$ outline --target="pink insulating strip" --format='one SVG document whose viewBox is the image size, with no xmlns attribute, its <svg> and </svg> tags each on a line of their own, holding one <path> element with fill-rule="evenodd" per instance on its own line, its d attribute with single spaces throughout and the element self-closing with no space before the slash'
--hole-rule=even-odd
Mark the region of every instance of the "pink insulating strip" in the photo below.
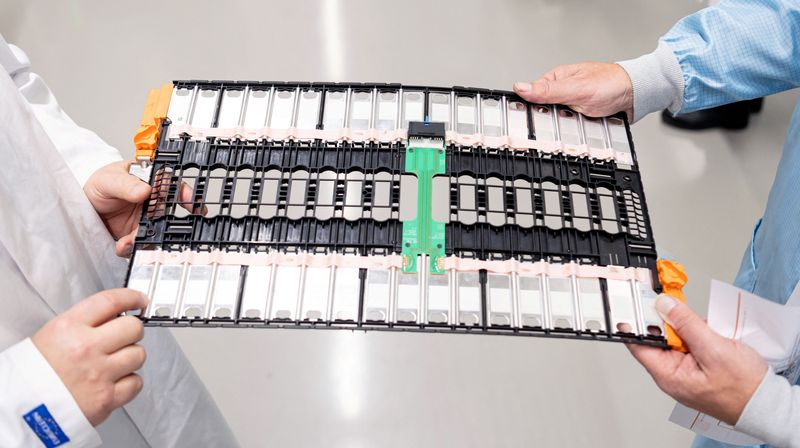
<svg viewBox="0 0 800 448">
<path fill-rule="evenodd" d="M 482 144 L 483 140 L 482 135 L 478 134 L 460 134 L 453 131 L 446 131 L 445 139 L 448 144 L 455 144 L 463 146 L 478 146 Z"/>
<path fill-rule="evenodd" d="M 269 133 L 270 137 L 274 140 L 294 140 L 298 139 L 296 128 L 291 128 L 287 129 L 270 129 Z"/>
<path fill-rule="evenodd" d="M 407 129 L 382 130 L 374 128 L 366 130 L 354 130 L 347 128 L 341 130 L 342 134 L 347 136 L 347 140 L 360 142 L 367 141 L 394 142 L 398 142 L 407 139 Z"/>
<path fill-rule="evenodd" d="M 311 140 L 318 139 L 330 141 L 366 141 L 397 142 L 407 139 L 407 130 L 403 129 L 385 130 L 378 129 L 360 130 L 354 130 L 347 128 L 328 130 L 289 128 L 285 129 L 278 129 L 266 127 L 260 128 L 244 128 L 240 127 L 228 128 L 218 128 L 196 127 L 188 125 L 175 126 L 172 132 L 176 134 L 186 133 L 196 138 L 202 139 L 208 137 L 253 139 L 290 140 Z"/>
<path fill-rule="evenodd" d="M 377 269 L 402 268 L 402 256 L 398 255 L 364 257 L 366 256 L 334 254 L 311 254 L 307 253 L 291 254 L 274 252 L 260 253 L 245 253 L 218 251 L 204 252 L 186 251 L 178 252 L 157 250 L 151 251 L 141 250 L 136 253 L 135 264 L 138 266 L 156 264 L 154 263 L 173 265 L 177 264 L 202 265 L 218 264 L 223 265 L 235 265 L 262 266 L 275 265 L 321 267 L 336 266 L 341 267 Z"/>
<path fill-rule="evenodd" d="M 298 140 L 313 140 L 321 138 L 320 135 L 323 131 L 315 129 L 303 129 L 293 128 L 293 133 Z"/>
<path fill-rule="evenodd" d="M 327 141 L 375 141 L 391 143 L 407 140 L 407 129 L 382 130 L 373 128 L 366 130 L 354 130 L 347 128 L 324 130 L 291 128 L 287 129 L 259 128 L 203 128 L 184 124 L 171 129 L 172 135 L 184 133 L 198 139 L 204 139 L 208 137 L 215 137 L 232 139 L 237 138 L 252 140 L 259 139 L 284 140 L 312 140 L 319 139 Z M 536 150 L 541 152 L 559 154 L 561 153 L 576 157 L 589 157 L 599 160 L 614 160 L 622 164 L 633 165 L 631 154 L 607 148 L 596 148 L 585 145 L 565 145 L 559 141 L 550 141 L 530 140 L 526 138 L 505 136 L 486 136 L 479 134 L 459 134 L 453 131 L 447 131 L 445 140 L 449 144 L 455 144 L 463 146 L 480 146 L 516 150 Z"/>
<path fill-rule="evenodd" d="M 523 150 L 536 149 L 536 148 L 540 142 L 534 141 L 536 140 L 531 140 L 526 137 L 516 137 L 508 136 L 508 148 Z"/>
<path fill-rule="evenodd" d="M 542 152 L 551 153 L 558 153 L 562 152 L 563 146 L 562 142 L 556 141 L 534 141 L 538 143 L 532 148 Z"/>
<path fill-rule="evenodd" d="M 156 250 L 141 250 L 136 253 L 135 265 L 140 266 L 158 263 L 164 265 L 209 265 L 213 264 L 226 265 L 266 266 L 271 265 L 317 267 L 321 268 L 333 266 L 351 268 L 381 269 L 402 268 L 402 255 L 374 256 L 364 256 L 335 254 L 312 254 L 308 253 L 290 254 L 277 252 L 257 253 L 245 253 L 218 251 L 205 252 L 185 251 L 179 252 Z M 651 274 L 648 269 L 616 266 L 598 266 L 577 264 L 573 262 L 562 264 L 542 262 L 521 262 L 512 259 L 499 261 L 491 260 L 465 259 L 451 256 L 444 260 L 444 269 L 462 272 L 475 272 L 482 270 L 502 274 L 516 273 L 530 275 L 539 275 L 544 274 L 554 277 L 568 277 L 574 275 L 580 278 L 602 278 L 618 280 L 635 280 L 650 284 Z"/>
<path fill-rule="evenodd" d="M 510 138 L 507 136 L 486 136 L 484 135 L 482 139 L 483 146 L 487 147 L 496 148 L 512 148 Z"/>
<path fill-rule="evenodd" d="M 318 130 L 319 134 L 318 134 L 320 139 L 326 141 L 337 141 L 342 140 L 342 129 L 324 129 L 322 130 Z"/>
<path fill-rule="evenodd" d="M 609 148 L 593 148 L 589 147 L 590 157 L 600 160 L 615 160 L 615 153 L 613 149 Z"/>
<path fill-rule="evenodd" d="M 575 157 L 587 157 L 591 154 L 588 146 L 584 144 L 585 145 L 571 145 L 563 147 L 562 152 L 567 155 Z"/>
<path fill-rule="evenodd" d="M 618 280 L 636 280 L 642 282 L 651 282 L 651 274 L 648 269 L 616 266 L 603 266 L 583 265 L 572 262 L 565 264 L 554 264 L 541 261 L 535 262 L 520 262 L 516 260 L 504 260 L 500 261 L 469 259 L 463 259 L 453 256 L 445 258 L 444 270 L 454 270 L 462 272 L 475 272 L 483 269 L 490 272 L 507 274 L 512 272 L 516 272 L 521 274 L 536 275 L 544 274 L 555 277 L 567 277 L 573 275 L 582 278 L 602 278 Z"/>
</svg>

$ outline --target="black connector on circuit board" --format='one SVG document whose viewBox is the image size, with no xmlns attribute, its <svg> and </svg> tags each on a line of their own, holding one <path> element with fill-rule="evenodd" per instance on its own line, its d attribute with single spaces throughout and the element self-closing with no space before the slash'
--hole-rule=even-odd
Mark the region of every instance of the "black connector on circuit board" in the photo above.
<svg viewBox="0 0 800 448">
<path fill-rule="evenodd" d="M 414 121 L 408 123 L 408 137 L 429 138 L 438 138 L 444 140 L 445 136 L 445 123 L 439 122 L 412 122 Z"/>
</svg>

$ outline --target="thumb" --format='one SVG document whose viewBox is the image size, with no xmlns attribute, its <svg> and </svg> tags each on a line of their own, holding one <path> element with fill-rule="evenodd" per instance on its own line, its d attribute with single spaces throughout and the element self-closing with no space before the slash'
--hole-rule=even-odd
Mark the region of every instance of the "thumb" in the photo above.
<svg viewBox="0 0 800 448">
<path fill-rule="evenodd" d="M 514 84 L 514 91 L 522 98 L 530 102 L 544 104 L 573 104 L 577 102 L 579 90 L 578 84 L 574 80 L 568 79 L 554 79 L 541 78 L 533 82 L 518 82 Z"/>
<path fill-rule="evenodd" d="M 706 322 L 683 302 L 665 294 L 661 294 L 657 299 L 656 304 L 656 309 L 658 313 L 675 331 L 683 340 L 689 348 L 690 352 L 700 359 L 711 344 L 709 340 L 720 336 L 709 328 Z"/>
<path fill-rule="evenodd" d="M 133 244 L 135 240 L 136 235 L 138 231 L 138 225 L 129 233 L 118 240 L 115 245 L 115 252 L 118 257 L 126 257 L 130 256 L 133 248 Z"/>
<path fill-rule="evenodd" d="M 149 185 L 145 183 L 135 176 L 131 175 L 126 172 L 114 172 L 106 174 L 105 180 L 97 185 L 98 191 L 101 195 L 109 199 L 120 199 L 130 203 L 138 204 L 143 202 L 151 194 L 151 189 Z"/>
</svg>

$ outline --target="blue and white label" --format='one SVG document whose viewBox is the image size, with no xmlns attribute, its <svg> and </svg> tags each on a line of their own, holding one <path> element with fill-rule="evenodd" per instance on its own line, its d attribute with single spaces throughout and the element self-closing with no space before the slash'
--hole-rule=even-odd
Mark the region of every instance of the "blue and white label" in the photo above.
<svg viewBox="0 0 800 448">
<path fill-rule="evenodd" d="M 45 405 L 41 404 L 23 416 L 24 419 L 28 425 L 39 438 L 46 448 L 51 448 L 61 446 L 71 440 L 66 436 Z"/>
</svg>

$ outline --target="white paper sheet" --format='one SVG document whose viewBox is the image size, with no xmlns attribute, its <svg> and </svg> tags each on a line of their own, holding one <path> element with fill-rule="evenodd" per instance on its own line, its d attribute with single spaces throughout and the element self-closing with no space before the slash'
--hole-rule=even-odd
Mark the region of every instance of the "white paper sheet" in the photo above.
<svg viewBox="0 0 800 448">
<path fill-rule="evenodd" d="M 791 384 L 795 383 L 800 373 L 800 328 L 797 324 L 800 320 L 800 292 L 796 287 L 785 306 L 772 302 L 723 282 L 713 280 L 709 300 L 708 325 L 721 335 L 744 342 L 756 350 L 773 368 L 779 374 L 786 377 Z M 714 418 L 677 403 L 670 417 L 670 421 L 690 429 L 698 434 L 722 442 L 739 445 L 757 445 L 763 442 L 737 431 L 730 426 Z"/>
</svg>

